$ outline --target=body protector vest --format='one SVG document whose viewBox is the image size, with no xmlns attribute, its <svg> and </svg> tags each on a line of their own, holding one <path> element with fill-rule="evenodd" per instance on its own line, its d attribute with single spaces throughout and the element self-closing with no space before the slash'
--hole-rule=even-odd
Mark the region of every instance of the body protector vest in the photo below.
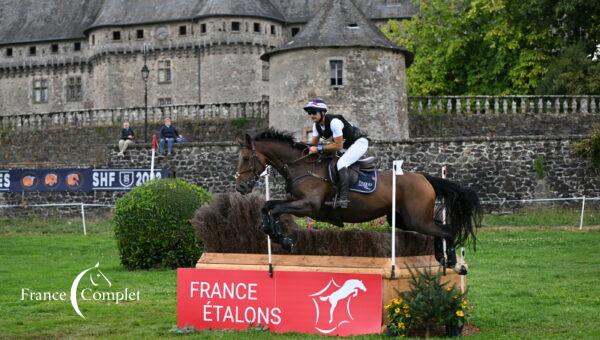
<svg viewBox="0 0 600 340">
<path fill-rule="evenodd" d="M 336 118 L 343 122 L 344 126 L 342 131 L 343 133 L 344 142 L 343 147 L 347 149 L 358 139 L 362 137 L 366 137 L 366 134 L 362 133 L 359 128 L 356 127 L 351 124 L 341 115 L 329 114 L 325 114 L 323 120 L 324 118 L 324 129 L 321 124 L 316 123 L 316 129 L 320 137 L 327 139 L 332 137 L 333 133 L 331 129 L 331 121 Z"/>
</svg>

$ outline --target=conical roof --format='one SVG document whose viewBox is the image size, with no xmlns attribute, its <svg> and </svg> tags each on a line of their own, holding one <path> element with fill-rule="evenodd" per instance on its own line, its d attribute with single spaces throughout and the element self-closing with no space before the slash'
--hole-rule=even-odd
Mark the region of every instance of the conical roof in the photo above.
<svg viewBox="0 0 600 340">
<path fill-rule="evenodd" d="M 277 20 L 278 21 L 284 22 L 284 17 L 276 7 L 268 0 L 207 0 L 206 2 L 196 17 L 219 16 L 235 16 L 258 17 Z"/>
<path fill-rule="evenodd" d="M 356 47 L 379 48 L 399 51 L 405 55 L 407 68 L 412 62 L 414 55 L 404 48 L 393 43 L 362 13 L 352 0 L 328 0 L 297 35 L 280 47 L 262 55 L 261 59 L 268 60 L 272 55 L 292 50 L 309 48 L 332 47 Z"/>
</svg>

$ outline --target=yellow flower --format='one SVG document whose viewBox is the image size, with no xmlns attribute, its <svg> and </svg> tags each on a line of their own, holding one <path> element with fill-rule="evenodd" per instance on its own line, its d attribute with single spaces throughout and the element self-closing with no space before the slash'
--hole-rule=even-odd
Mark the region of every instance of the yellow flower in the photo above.
<svg viewBox="0 0 600 340">
<path fill-rule="evenodd" d="M 405 329 L 405 324 L 402 322 L 398 322 L 397 325 L 398 328 L 401 329 Z"/>
<path fill-rule="evenodd" d="M 447 291 L 451 291 L 452 289 L 452 287 L 447 287 Z"/>
<path fill-rule="evenodd" d="M 400 309 L 398 308 L 396 308 L 395 311 L 395 313 L 400 313 Z"/>
<path fill-rule="evenodd" d="M 384 309 L 388 310 L 388 308 L 389 310 L 391 306 L 389 304 L 385 306 L 384 305 Z"/>
<path fill-rule="evenodd" d="M 465 315 L 463 311 L 459 310 L 460 311 L 456 311 L 456 315 L 460 317 L 464 317 L 464 315 Z"/>
<path fill-rule="evenodd" d="M 404 314 L 406 318 L 409 318 L 411 316 L 410 313 L 406 313 Z"/>
</svg>

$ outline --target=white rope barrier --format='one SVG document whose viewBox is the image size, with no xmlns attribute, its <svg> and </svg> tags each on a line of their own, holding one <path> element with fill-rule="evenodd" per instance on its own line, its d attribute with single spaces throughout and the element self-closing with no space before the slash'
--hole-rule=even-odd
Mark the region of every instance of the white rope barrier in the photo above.
<svg viewBox="0 0 600 340">
<path fill-rule="evenodd" d="M 265 169 L 261 176 L 265 177 L 265 195 L 266 201 L 270 201 L 270 187 L 269 176 L 271 168 L 269 164 Z M 271 240 L 269 235 L 267 235 L 268 257 L 269 272 L 269 276 L 272 277 L 273 273 L 272 258 L 272 249 Z"/>
<path fill-rule="evenodd" d="M 393 160 L 392 170 L 393 174 L 392 179 L 392 215 L 391 252 L 391 277 L 395 279 L 395 263 L 396 253 L 395 249 L 396 233 L 396 187 L 397 175 L 403 175 L 402 165 L 404 160 Z"/>
</svg>

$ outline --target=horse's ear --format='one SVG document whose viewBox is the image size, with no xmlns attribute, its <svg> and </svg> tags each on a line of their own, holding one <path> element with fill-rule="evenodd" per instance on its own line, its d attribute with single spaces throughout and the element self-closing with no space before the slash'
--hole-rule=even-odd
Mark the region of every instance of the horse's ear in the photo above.
<svg viewBox="0 0 600 340">
<path fill-rule="evenodd" d="M 248 134 L 246 132 L 245 136 L 246 144 L 247 146 L 251 146 L 253 145 L 253 141 L 252 137 Z"/>
<path fill-rule="evenodd" d="M 240 146 L 241 147 L 245 147 L 246 145 L 246 143 L 244 137 L 240 135 L 236 137 L 236 141 Z"/>
</svg>

